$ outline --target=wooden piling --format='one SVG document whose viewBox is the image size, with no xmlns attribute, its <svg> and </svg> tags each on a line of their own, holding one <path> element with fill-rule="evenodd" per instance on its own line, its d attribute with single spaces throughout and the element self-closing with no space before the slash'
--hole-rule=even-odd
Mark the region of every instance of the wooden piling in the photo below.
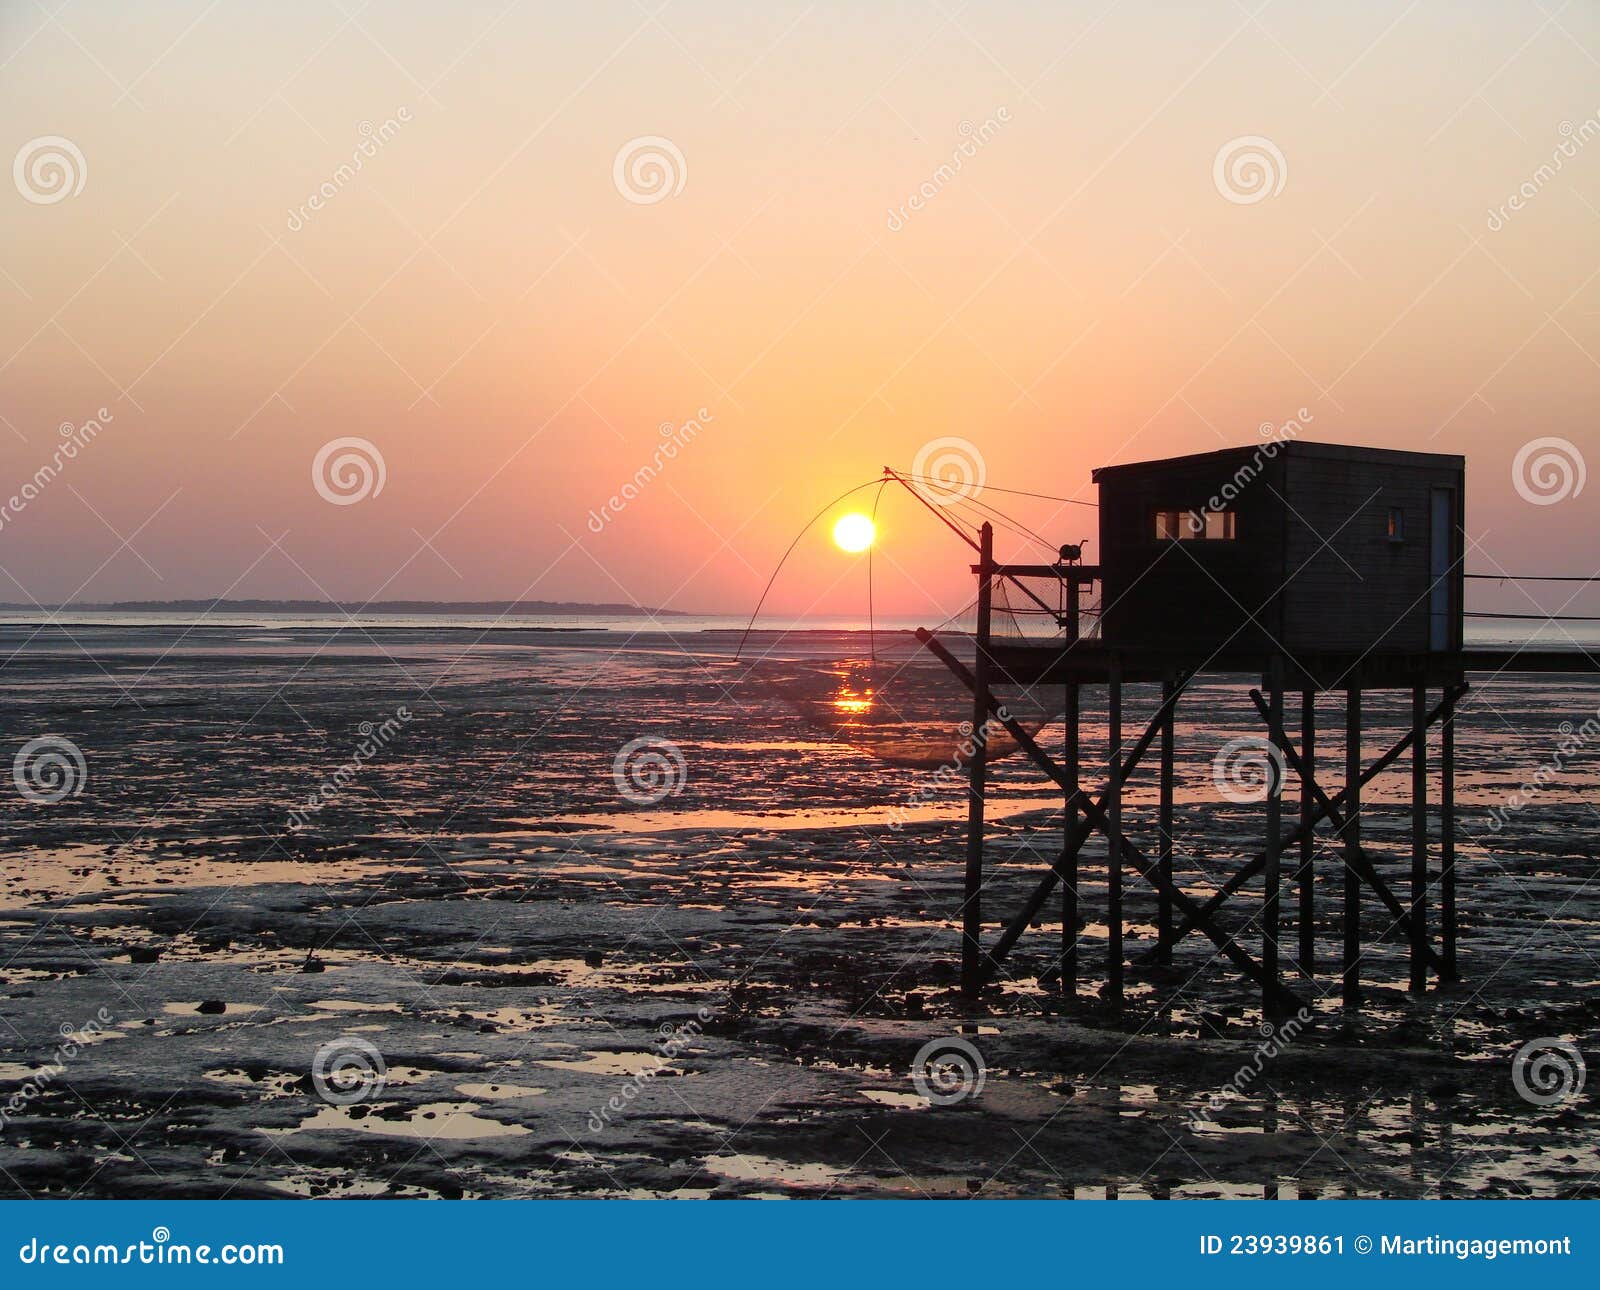
<svg viewBox="0 0 1600 1290">
<path fill-rule="evenodd" d="M 980 531 L 974 673 L 977 679 L 972 718 L 973 750 L 969 765 L 969 810 L 963 912 L 961 992 L 969 1001 L 976 998 L 982 986 L 983 964 L 981 901 L 983 870 L 985 784 L 987 740 L 981 736 L 989 715 L 984 699 L 988 683 L 993 557 L 993 528 L 986 522 Z"/>
<path fill-rule="evenodd" d="M 1107 1001 L 1113 1008 L 1120 1008 L 1123 1001 L 1123 921 L 1121 875 L 1121 808 L 1122 670 L 1120 660 L 1113 654 L 1108 666 L 1108 730 L 1109 796 L 1106 811 L 1108 821 L 1107 838 Z"/>
<path fill-rule="evenodd" d="M 1360 820 L 1362 776 L 1361 731 L 1362 727 L 1361 690 L 1356 686 L 1346 691 L 1346 796 L 1344 828 L 1341 833 L 1346 852 L 1345 859 L 1343 903 L 1342 1003 L 1348 1011 L 1360 1005 L 1359 967 L 1360 955 L 1360 880 L 1356 859 L 1360 844 Z"/>
<path fill-rule="evenodd" d="M 1428 871 L 1427 740 L 1426 736 L 1427 688 L 1423 683 L 1413 686 L 1412 703 L 1412 722 L 1414 737 L 1412 748 L 1412 835 L 1411 896 L 1409 912 L 1410 947 L 1410 990 L 1414 993 L 1426 992 L 1428 971 Z"/>
<path fill-rule="evenodd" d="M 1456 955 L 1457 931 L 1455 853 L 1455 700 L 1451 691 L 1446 693 L 1447 708 L 1441 724 L 1441 791 L 1440 814 L 1441 878 L 1440 884 L 1442 956 L 1441 979 L 1447 981 L 1457 980 Z"/>
<path fill-rule="evenodd" d="M 1173 904 L 1171 897 L 1173 863 L 1175 722 L 1174 681 L 1170 675 L 1163 680 L 1162 695 L 1165 714 L 1161 729 L 1158 818 L 1158 826 L 1160 849 L 1158 860 L 1161 883 L 1158 893 L 1157 922 L 1158 939 L 1155 958 L 1158 963 L 1170 964 L 1173 926 Z"/>
<path fill-rule="evenodd" d="M 1266 818 L 1267 842 L 1262 917 L 1263 1013 L 1268 1018 L 1279 1016 L 1279 944 L 1281 905 L 1281 817 L 1283 777 L 1278 770 L 1278 751 L 1269 745 L 1267 773 Z M 1274 655 L 1264 679 L 1272 723 L 1281 727 L 1283 711 L 1284 672 L 1282 658 Z"/>
<path fill-rule="evenodd" d="M 1062 947 L 1060 967 L 1060 990 L 1065 997 L 1074 998 L 1077 992 L 1078 960 L 1077 950 L 1079 909 L 1077 888 L 1079 843 L 1076 828 L 1078 821 L 1076 798 L 1079 789 L 1080 763 L 1080 688 L 1076 682 L 1066 686 L 1064 714 L 1064 769 L 1071 785 L 1065 795 L 1064 820 L 1064 846 L 1062 866 Z"/>
<path fill-rule="evenodd" d="M 1314 854 L 1316 842 L 1314 828 L 1316 800 L 1311 781 L 1315 774 L 1315 689 L 1307 688 L 1301 692 L 1301 756 L 1304 773 L 1301 777 L 1300 822 L 1303 831 L 1299 844 L 1299 864 L 1297 874 L 1299 903 L 1298 907 L 1299 969 L 1307 978 L 1315 976 Z"/>
</svg>

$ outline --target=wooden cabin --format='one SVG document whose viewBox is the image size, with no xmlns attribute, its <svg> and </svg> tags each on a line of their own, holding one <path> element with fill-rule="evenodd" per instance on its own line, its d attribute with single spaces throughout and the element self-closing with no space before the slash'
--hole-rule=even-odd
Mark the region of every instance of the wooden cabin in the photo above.
<svg viewBox="0 0 1600 1290">
<path fill-rule="evenodd" d="M 1093 472 L 1100 502 L 1101 639 L 1110 648 L 1280 651 L 1295 656 L 1349 651 L 1384 655 L 1453 652 L 1462 649 L 1464 457 L 1279 439 L 1215 452 L 1101 468 Z"/>
</svg>

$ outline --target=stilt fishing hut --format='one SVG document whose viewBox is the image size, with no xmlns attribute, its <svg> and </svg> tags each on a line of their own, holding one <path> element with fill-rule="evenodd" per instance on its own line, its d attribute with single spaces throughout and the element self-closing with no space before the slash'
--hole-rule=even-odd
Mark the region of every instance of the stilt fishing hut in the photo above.
<svg viewBox="0 0 1600 1290">
<path fill-rule="evenodd" d="M 1157 894 L 1156 943 L 1146 957 L 1166 962 L 1174 945 L 1197 930 L 1259 988 L 1269 1017 L 1293 1012 L 1303 1001 L 1283 981 L 1280 935 L 1286 865 L 1298 889 L 1298 971 L 1315 973 L 1313 844 L 1318 827 L 1330 829 L 1342 855 L 1342 979 L 1346 1007 L 1360 1000 L 1362 888 L 1370 890 L 1408 940 L 1411 990 L 1456 973 L 1455 712 L 1470 661 L 1463 642 L 1463 457 L 1318 444 L 1280 438 L 1255 446 L 1099 469 L 1099 563 L 1082 564 L 1073 548 L 1051 565 L 998 563 L 988 523 L 975 543 L 978 590 L 974 662 L 970 668 L 930 632 L 917 635 L 972 692 L 974 729 L 1002 726 L 1064 795 L 1064 836 L 1055 860 L 991 946 L 982 943 L 986 758 L 981 738 L 971 759 L 960 984 L 970 998 L 991 980 L 1058 885 L 1062 888 L 1061 988 L 1076 995 L 1078 976 L 1078 864 L 1085 845 L 1097 833 L 1107 840 L 1107 1000 L 1120 1005 L 1125 975 L 1123 883 L 1129 875 L 1151 883 Z M 1195 900 L 1173 879 L 1174 715 L 1195 677 L 1219 673 L 1260 677 L 1248 696 L 1262 730 L 1264 846 L 1207 899 Z M 1361 789 L 1409 753 L 1411 858 L 1408 889 L 1396 890 L 1372 863 L 1361 839 Z M 1060 761 L 1006 712 L 997 690 L 1061 685 L 1065 692 L 1065 736 Z M 1039 604 L 1061 605 L 1051 641 L 1003 641 L 993 633 L 993 590 L 1005 581 Z M 1376 762 L 1362 762 L 1363 696 L 1373 689 L 1410 692 L 1409 719 Z M 1124 831 L 1124 787 L 1154 748 L 1159 782 L 1156 834 L 1141 845 Z M 1342 694 L 1345 731 L 1342 785 L 1329 792 L 1316 759 L 1316 700 Z M 1220 907 L 1258 876 L 1263 881 L 1259 948 L 1247 947 L 1218 922 Z M 1087 686 L 1105 687 L 1108 736 L 1105 757 L 1080 745 L 1082 699 Z M 1130 743 L 1123 735 L 1124 685 L 1158 682 L 1162 698 L 1152 718 Z M 1430 836 L 1427 731 L 1441 726 L 1437 837 Z M 1298 696 L 1298 738 L 1291 737 L 1285 709 Z M 1437 937 L 1429 867 L 1438 858 Z M 1082 630 L 1096 588 L 1099 606 L 1093 630 Z M 1286 809 L 1284 789 L 1298 785 L 1298 803 Z"/>
</svg>

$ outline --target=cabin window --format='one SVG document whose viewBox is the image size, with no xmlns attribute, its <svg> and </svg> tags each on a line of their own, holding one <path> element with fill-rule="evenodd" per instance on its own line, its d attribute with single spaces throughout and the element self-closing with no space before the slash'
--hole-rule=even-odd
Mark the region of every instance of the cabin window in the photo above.
<svg viewBox="0 0 1600 1290">
<path fill-rule="evenodd" d="M 1388 540 L 1392 543 L 1402 543 L 1405 539 L 1404 513 L 1402 508 L 1390 508 L 1387 513 L 1387 526 L 1386 531 Z"/>
<path fill-rule="evenodd" d="M 1182 511 L 1174 509 L 1155 511 L 1155 536 L 1158 541 L 1231 540 L 1236 539 L 1236 514 L 1230 510 Z"/>
</svg>

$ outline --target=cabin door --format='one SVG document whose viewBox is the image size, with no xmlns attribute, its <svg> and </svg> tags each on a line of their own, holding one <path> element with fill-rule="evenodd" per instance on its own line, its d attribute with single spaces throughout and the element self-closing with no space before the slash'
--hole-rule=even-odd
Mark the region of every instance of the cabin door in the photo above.
<svg viewBox="0 0 1600 1290">
<path fill-rule="evenodd" d="M 1448 651 L 1454 646 L 1451 624 L 1452 610 L 1452 589 L 1455 584 L 1452 563 L 1454 520 L 1454 489 L 1440 487 L 1431 490 L 1429 537 L 1430 546 L 1429 649 L 1435 651 Z"/>
</svg>

